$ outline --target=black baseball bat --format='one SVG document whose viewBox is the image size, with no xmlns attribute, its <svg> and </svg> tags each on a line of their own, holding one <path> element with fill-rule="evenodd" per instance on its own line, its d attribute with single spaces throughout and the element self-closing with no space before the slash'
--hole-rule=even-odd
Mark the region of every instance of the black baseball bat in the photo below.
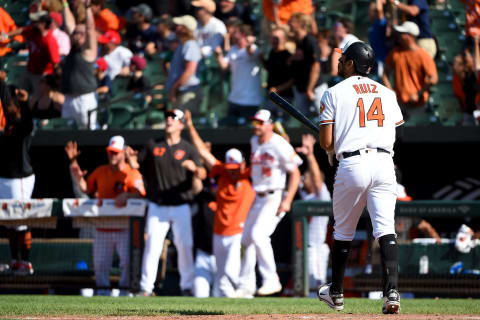
<svg viewBox="0 0 480 320">
<path fill-rule="evenodd" d="M 301 112 L 297 109 L 290 103 L 282 97 L 275 92 L 269 92 L 269 98 L 279 107 L 290 115 L 297 119 L 299 121 L 308 128 L 317 133 L 319 132 L 319 127 L 315 124 Z"/>
</svg>

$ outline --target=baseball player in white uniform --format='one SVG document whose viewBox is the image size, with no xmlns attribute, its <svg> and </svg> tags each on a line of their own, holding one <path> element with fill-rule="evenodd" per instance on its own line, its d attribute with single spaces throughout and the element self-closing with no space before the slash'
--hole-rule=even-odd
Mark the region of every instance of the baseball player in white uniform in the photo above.
<svg viewBox="0 0 480 320">
<path fill-rule="evenodd" d="M 339 73 L 346 79 L 326 91 L 322 98 L 319 111 L 320 115 L 320 145 L 331 155 L 335 154 L 339 164 L 335 180 L 333 196 L 334 230 L 334 242 L 332 254 L 332 283 L 321 287 L 318 293 L 318 298 L 336 310 L 342 310 L 344 306 L 343 295 L 343 280 L 351 243 L 354 236 L 358 221 L 366 205 L 373 225 L 373 235 L 379 242 L 382 262 L 384 303 L 382 313 L 400 313 L 400 296 L 397 290 L 398 274 L 398 251 L 394 223 L 396 196 L 396 181 L 392 156 L 395 139 L 395 127 L 405 123 L 394 92 L 380 84 L 366 77 L 372 68 L 375 60 L 375 54 L 369 45 L 360 41 L 348 43 L 343 49 L 335 49 L 342 53 L 338 65 Z"/>
<path fill-rule="evenodd" d="M 273 132 L 273 126 L 270 111 L 261 108 L 252 118 L 254 130 L 254 135 L 251 139 L 251 175 L 253 187 L 256 193 L 256 197 L 247 217 L 242 237 L 242 244 L 245 248 L 241 269 L 237 297 L 252 298 L 256 288 L 255 267 L 258 258 L 259 270 L 263 280 L 262 285 L 256 293 L 260 295 L 270 295 L 281 291 L 282 287 L 278 276 L 270 237 L 281 219 L 289 210 L 300 181 L 300 172 L 298 167 L 302 162 L 301 158 L 296 154 L 292 146 L 282 137 Z M 283 192 L 285 187 L 287 173 L 289 173 L 288 187 L 285 196 Z"/>
<path fill-rule="evenodd" d="M 325 242 L 328 229 L 329 216 L 314 216 L 309 220 L 308 231 L 308 252 L 309 280 L 310 288 L 316 289 L 327 282 L 327 274 L 330 250 L 329 245 Z M 302 146 L 295 149 L 297 152 L 305 155 L 307 164 L 307 168 L 302 177 L 300 184 L 299 192 L 302 199 L 306 201 L 312 200 L 327 201 L 331 201 L 331 195 L 324 181 L 324 176 L 320 169 L 314 154 L 314 145 L 316 141 L 312 134 L 306 134 L 302 136 Z"/>
</svg>

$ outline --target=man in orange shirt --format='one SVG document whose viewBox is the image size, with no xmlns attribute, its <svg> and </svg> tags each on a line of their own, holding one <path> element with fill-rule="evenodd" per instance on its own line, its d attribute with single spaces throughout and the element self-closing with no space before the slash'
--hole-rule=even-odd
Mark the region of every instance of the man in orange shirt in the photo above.
<svg viewBox="0 0 480 320">
<path fill-rule="evenodd" d="M 119 32 L 123 28 L 125 23 L 120 20 L 110 9 L 106 8 L 105 0 L 92 0 L 91 7 L 94 18 L 95 26 L 97 30 L 101 35 L 110 30 Z"/>
<path fill-rule="evenodd" d="M 422 48 L 416 43 L 416 38 L 420 33 L 418 26 L 413 22 L 407 21 L 400 25 L 394 26 L 397 36 L 397 43 L 394 48 L 390 52 L 385 60 L 385 70 L 383 76 L 383 81 L 385 86 L 395 91 L 400 106 L 405 119 L 413 121 L 419 124 L 426 124 L 430 120 L 426 116 L 425 109 L 428 99 L 428 92 L 429 88 L 438 82 L 438 78 L 436 66 L 432 57 Z M 389 74 L 394 72 L 394 86 L 392 86 L 389 80 Z"/>
<path fill-rule="evenodd" d="M 2 57 L 8 53 L 12 51 L 12 48 L 7 45 L 11 42 L 8 38 L 3 36 L 3 35 L 15 30 L 17 27 L 14 21 L 6 10 L 4 10 L 0 5 L 0 34 L 3 37 L 0 37 L 0 57 Z M 14 41 L 20 42 L 24 41 L 22 35 L 18 35 L 14 37 Z"/>
<path fill-rule="evenodd" d="M 186 111 L 185 116 L 192 143 L 198 150 L 206 166 L 210 171 L 209 176 L 218 180 L 218 189 L 216 195 L 216 204 L 213 229 L 213 252 L 215 257 L 217 269 L 215 282 L 219 296 L 230 297 L 236 297 L 236 288 L 240 271 L 241 256 L 240 251 L 243 226 L 255 197 L 255 193 L 249 179 L 250 175 L 250 169 L 246 168 L 246 164 L 241 152 L 233 147 L 226 152 L 224 164 L 218 160 L 208 149 L 193 125 L 190 112 Z"/>
<path fill-rule="evenodd" d="M 128 198 L 144 197 L 146 193 L 142 177 L 139 171 L 130 167 L 126 160 L 124 138 L 120 136 L 112 137 L 106 150 L 108 155 L 109 163 L 98 167 L 85 179 L 86 171 L 82 171 L 77 161 L 78 153 L 76 142 L 69 141 L 65 149 L 71 162 L 70 169 L 72 177 L 81 191 L 99 199 L 115 198 L 115 205 L 119 207 L 125 206 Z M 110 295 L 110 270 L 112 265 L 114 250 L 116 249 L 120 259 L 120 267 L 122 271 L 119 283 L 121 295 L 127 295 L 129 286 L 129 229 L 96 228 L 93 255 L 97 291 L 97 295 Z"/>
</svg>

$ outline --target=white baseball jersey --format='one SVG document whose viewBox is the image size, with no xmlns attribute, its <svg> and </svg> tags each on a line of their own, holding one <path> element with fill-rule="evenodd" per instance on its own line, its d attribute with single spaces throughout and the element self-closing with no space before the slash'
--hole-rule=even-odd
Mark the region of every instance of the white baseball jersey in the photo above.
<svg viewBox="0 0 480 320">
<path fill-rule="evenodd" d="M 284 138 L 274 132 L 270 140 L 262 144 L 258 144 L 258 137 L 254 135 L 251 139 L 251 174 L 253 187 L 256 192 L 284 189 L 286 181 L 286 173 L 293 170 L 302 164 L 302 160 L 295 152 L 293 148 Z"/>
<path fill-rule="evenodd" d="M 395 139 L 395 127 L 404 123 L 402 114 L 394 92 L 382 85 L 366 77 L 356 75 L 348 78 L 326 91 L 322 97 L 319 110 L 320 118 L 320 125 L 334 124 L 334 147 L 338 160 L 343 152 L 351 152 L 367 148 L 380 148 L 389 151 L 393 157 L 393 146 Z"/>
</svg>

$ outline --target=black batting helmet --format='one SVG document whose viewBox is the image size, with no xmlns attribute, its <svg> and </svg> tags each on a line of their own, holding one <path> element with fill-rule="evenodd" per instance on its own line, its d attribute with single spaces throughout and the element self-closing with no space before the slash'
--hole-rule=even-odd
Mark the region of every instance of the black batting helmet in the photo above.
<svg viewBox="0 0 480 320">
<path fill-rule="evenodd" d="M 368 75 L 374 65 L 375 61 L 375 54 L 373 50 L 370 45 L 364 42 L 358 41 L 350 44 L 346 50 L 342 50 L 342 54 L 343 54 L 349 59 L 353 60 L 355 67 L 356 72 L 363 75 Z"/>
</svg>

